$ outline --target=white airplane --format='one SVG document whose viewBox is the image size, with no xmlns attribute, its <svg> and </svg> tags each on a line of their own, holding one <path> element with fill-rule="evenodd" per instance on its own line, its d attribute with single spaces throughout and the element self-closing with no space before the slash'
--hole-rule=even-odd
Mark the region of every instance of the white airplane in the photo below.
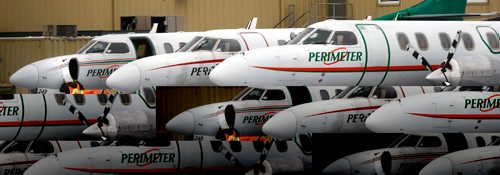
<svg viewBox="0 0 500 175">
<path fill-rule="evenodd" d="M 299 133 L 341 133 L 345 132 L 354 133 L 372 132 L 365 126 L 365 122 L 373 112 L 381 106 L 397 99 L 420 94 L 433 93 L 435 90 L 431 87 L 403 86 L 376 87 L 370 86 L 352 86 L 343 90 L 343 92 L 329 100 L 307 103 L 288 108 L 276 114 L 263 125 L 262 129 L 265 134 L 275 137 L 286 139 L 293 137 Z"/>
<path fill-rule="evenodd" d="M 252 30 L 242 29 L 229 29 L 227 30 L 215 30 L 204 33 L 196 37 L 187 44 L 176 53 L 158 55 L 134 61 L 117 69 L 115 73 L 108 78 L 106 82 L 108 86 L 116 90 L 127 92 L 135 91 L 142 86 L 215 86 L 208 78 L 209 73 L 221 62 L 226 58 L 236 54 L 263 47 L 277 46 L 286 43 L 294 33 L 302 32 L 302 29 L 256 29 Z"/>
<path fill-rule="evenodd" d="M 190 109 L 179 114 L 170 120 L 166 125 L 167 130 L 184 135 L 211 135 L 215 136 L 222 129 L 235 129 L 240 135 L 251 136 L 263 135 L 262 130 L 262 125 L 269 119 L 278 112 L 293 106 L 314 101 L 328 100 L 336 94 L 336 91 L 341 91 L 341 87 L 323 87 L 319 86 L 311 87 L 290 87 L 279 86 L 275 87 L 248 87 L 230 101 L 209 104 Z"/>
<path fill-rule="evenodd" d="M 426 80 L 426 76 L 433 80 L 434 75 L 429 75 L 429 71 L 436 70 L 446 70 L 446 74 L 459 72 L 463 79 L 466 78 L 471 81 L 460 81 L 460 85 L 478 85 L 472 79 L 482 80 L 487 77 L 487 81 L 480 85 L 500 85 L 500 71 L 495 71 L 498 67 L 500 44 L 497 31 L 500 31 L 500 23 L 491 21 L 347 21 L 328 20 L 311 25 L 285 46 L 265 48 L 250 51 L 230 57 L 218 65 L 210 74 L 210 80 L 218 85 L 233 86 L 248 86 L 275 85 L 300 86 L 304 85 L 337 86 L 415 86 L 442 85 Z M 452 74 L 451 80 L 444 83 L 454 85 L 455 80 Z"/>
<path fill-rule="evenodd" d="M 498 108 L 500 104 L 499 92 L 483 92 L 465 91 L 463 92 L 444 92 L 432 94 L 426 94 L 409 97 L 386 104 L 374 112 L 366 122 L 366 127 L 375 132 L 390 133 L 413 133 L 446 132 L 461 132 L 465 133 L 474 132 L 500 132 L 500 111 Z"/>
<path fill-rule="evenodd" d="M 14 73 L 10 78 L 10 82 L 14 85 L 30 89 L 39 88 L 59 89 L 64 83 L 78 81 L 86 89 L 106 89 L 105 80 L 119 67 L 129 62 L 145 57 L 159 54 L 172 53 L 187 43 L 193 38 L 202 33 L 196 32 L 179 32 L 175 33 L 153 33 L 131 34 L 112 34 L 100 36 L 93 39 L 74 54 L 55 57 L 44 59 L 30 64 L 23 67 Z"/>
<path fill-rule="evenodd" d="M 103 131 L 105 137 L 116 138 L 128 136 L 144 137 L 146 138 L 155 137 L 156 127 L 155 91 L 151 88 L 145 88 L 138 94 L 122 94 L 116 95 L 116 103 L 112 103 L 112 107 L 109 106 L 108 95 L 75 95 L 53 94 L 46 95 L 42 94 L 0 94 L 0 140 L 18 140 L 22 141 L 41 140 L 72 140 L 82 138 L 82 131 L 88 135 L 102 136 Z M 108 114 L 101 119 L 97 119 L 104 114 Z M 91 127 L 84 131 L 89 125 Z M 103 125 L 101 128 L 96 125 Z M 103 129 L 102 133 L 99 129 Z"/>
<path fill-rule="evenodd" d="M 498 139 L 495 144 L 495 142 L 486 147 L 468 149 L 451 153 L 445 155 L 435 159 L 429 163 L 420 171 L 419 175 L 446 175 L 463 174 L 461 175 L 470 174 L 483 175 L 498 174 L 500 166 L 498 162 L 500 158 L 500 146 L 498 146 Z"/>
<path fill-rule="evenodd" d="M 492 136 L 500 137 L 500 134 L 464 134 L 460 133 L 448 134 L 429 134 L 407 135 L 393 146 L 386 148 L 378 149 L 352 154 L 339 159 L 334 162 L 324 169 L 323 173 L 330 174 L 391 174 L 395 175 L 400 174 L 416 174 L 429 162 L 436 158 L 451 152 L 472 148 L 485 145 L 477 142 L 476 138 L 481 137 L 489 143 Z"/>
<path fill-rule="evenodd" d="M 48 157 L 39 161 L 29 168 L 25 173 L 26 175 L 37 174 L 70 174 L 79 175 L 84 174 L 117 173 L 221 173 L 241 173 L 250 170 L 258 162 L 260 172 L 273 173 L 294 172 L 311 171 L 312 162 L 311 158 L 312 150 L 312 143 L 309 137 L 305 136 L 293 141 L 258 142 L 186 141 L 169 141 L 163 146 L 104 146 L 92 148 L 87 148 L 59 153 L 55 156 Z"/>
<path fill-rule="evenodd" d="M 9 141 L 3 142 L 0 146 L 0 174 L 7 175 L 20 175 L 33 164 L 39 160 L 51 155 L 70 150 L 88 147 L 91 147 L 91 142 L 87 141 Z"/>
</svg>

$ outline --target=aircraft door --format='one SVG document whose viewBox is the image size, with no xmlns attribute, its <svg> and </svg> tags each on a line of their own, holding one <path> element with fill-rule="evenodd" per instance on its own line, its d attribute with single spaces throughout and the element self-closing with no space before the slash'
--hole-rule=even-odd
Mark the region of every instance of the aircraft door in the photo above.
<svg viewBox="0 0 500 175">
<path fill-rule="evenodd" d="M 238 53 L 243 51 L 242 49 L 242 45 L 237 40 L 233 39 L 221 39 L 215 48 L 214 53 L 214 59 L 225 59 L 229 57 L 233 56 Z"/>
<path fill-rule="evenodd" d="M 463 133 L 443 133 L 444 138 L 445 138 L 448 151 L 449 152 L 453 152 L 468 149 L 468 143 Z"/>
<path fill-rule="evenodd" d="M 261 33 L 255 32 L 241 32 L 240 35 L 242 37 L 245 44 L 245 48 L 248 50 L 251 50 L 264 47 L 269 47 L 269 45 L 266 39 Z"/>
<path fill-rule="evenodd" d="M 365 51 L 361 59 L 365 61 L 365 65 L 363 75 L 357 85 L 373 85 L 374 83 L 381 84 L 386 76 L 389 64 L 390 58 L 390 52 L 387 38 L 384 31 L 380 26 L 373 24 L 359 24 L 355 26 L 357 27 L 361 33 L 365 46 Z M 372 70 L 371 67 L 375 67 L 374 66 L 382 68 L 376 70 Z"/>
<path fill-rule="evenodd" d="M 484 41 L 481 43 L 484 43 L 491 53 L 498 54 L 500 53 L 500 44 L 498 32 L 494 29 L 488 26 L 480 26 L 478 27 L 477 28 L 477 32 L 478 31 L 482 41 Z"/>
<path fill-rule="evenodd" d="M 23 101 L 29 102 L 31 105 L 29 110 L 23 110 L 24 117 L 21 119 L 23 122 L 19 130 L 17 135 L 16 140 L 35 140 L 42 131 L 43 126 L 33 127 L 27 127 L 31 124 L 35 122 L 45 121 L 47 117 L 47 108 L 45 108 L 46 103 L 45 99 L 46 95 L 23 95 Z"/>
<path fill-rule="evenodd" d="M 134 48 L 134 52 L 137 60 L 142 58 L 151 56 L 156 55 L 156 51 L 152 41 L 149 38 L 145 37 L 131 37 L 130 40 L 132 41 Z"/>
<path fill-rule="evenodd" d="M 184 168 L 188 169 L 192 168 L 194 169 L 201 168 L 202 163 L 200 159 L 196 159 L 196 157 L 200 157 L 202 155 L 201 144 L 200 142 L 188 142 L 178 141 L 178 146 L 181 147 L 180 152 L 181 159 L 176 160 L 180 160 L 179 167 L 180 168 Z M 174 147 L 171 148 L 172 152 L 174 152 Z"/>
<path fill-rule="evenodd" d="M 19 126 L 23 120 L 24 112 L 24 104 L 23 95 L 19 94 L 0 94 L 0 122 L 5 123 L 14 122 L 14 125 L 7 125 L 7 127 L 0 127 L 0 133 L 10 133 L 0 138 L 3 140 L 12 140 L 16 138 L 17 134 L 16 134 L 20 128 Z M 26 95 L 29 96 L 34 96 L 32 95 Z"/>
</svg>

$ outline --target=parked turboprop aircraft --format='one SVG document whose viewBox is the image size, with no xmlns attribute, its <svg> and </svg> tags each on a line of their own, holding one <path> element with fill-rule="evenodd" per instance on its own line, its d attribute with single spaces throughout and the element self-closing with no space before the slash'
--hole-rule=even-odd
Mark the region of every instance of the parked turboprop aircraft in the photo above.
<svg viewBox="0 0 500 175">
<path fill-rule="evenodd" d="M 169 141 L 165 146 L 104 146 L 92 148 L 87 148 L 59 153 L 55 156 L 48 157 L 39 161 L 28 169 L 24 174 L 83 174 L 106 173 L 185 173 L 203 172 L 205 173 L 214 172 L 220 173 L 225 172 L 240 173 L 250 170 L 258 161 L 262 162 L 259 167 L 260 172 L 274 173 L 293 172 L 311 171 L 311 165 L 312 143 L 309 136 L 302 136 L 293 141 L 258 142 L 186 141 Z"/>
<path fill-rule="evenodd" d="M 20 140 L 24 141 L 39 140 L 74 140 L 82 137 L 82 132 L 85 128 L 98 121 L 98 117 L 103 114 L 109 114 L 99 123 L 103 125 L 102 129 L 107 133 L 104 136 L 114 138 L 123 136 L 150 137 L 154 137 L 156 124 L 155 93 L 153 89 L 149 88 L 145 88 L 138 94 L 122 94 L 116 95 L 116 102 L 110 107 L 105 107 L 108 102 L 108 95 L 91 95 L 37 94 L 4 94 L 0 95 L 0 140 Z M 98 126 L 95 130 L 90 129 L 84 132 L 88 134 L 101 136 L 103 135 Z"/>
<path fill-rule="evenodd" d="M 193 39 L 176 53 L 159 55 L 146 58 L 134 61 L 117 69 L 116 73 L 110 76 L 106 82 L 108 86 L 116 90 L 127 92 L 135 91 L 142 86 L 215 86 L 208 78 L 209 73 L 218 64 L 226 58 L 242 52 L 259 48 L 285 44 L 292 34 L 302 31 L 302 29 L 261 29 L 249 30 L 241 29 L 239 30 L 219 30 L 209 31 Z"/>
<path fill-rule="evenodd" d="M 434 88 L 430 87 L 419 87 L 415 86 L 411 87 L 390 87 L 352 86 L 347 88 L 341 93 L 330 100 L 307 103 L 288 108 L 278 113 L 263 125 L 262 129 L 265 134 L 275 137 L 287 139 L 293 137 L 299 133 L 339 133 L 346 132 L 355 133 L 372 132 L 364 126 L 366 119 L 377 109 L 381 106 L 391 101 L 409 96 L 435 92 Z"/>
<path fill-rule="evenodd" d="M 14 73 L 10 78 L 10 82 L 17 86 L 34 89 L 35 88 L 42 88 L 59 89 L 65 82 L 72 82 L 76 80 L 86 89 L 107 89 L 105 82 L 106 78 L 112 74 L 117 68 L 131 61 L 145 57 L 159 54 L 172 53 L 187 43 L 195 36 L 202 34 L 198 32 L 179 32 L 175 33 L 165 33 L 121 34 L 112 34 L 97 37 L 93 39 L 74 54 L 44 59 L 25 66 Z"/>
<path fill-rule="evenodd" d="M 485 175 L 498 174 L 500 169 L 498 162 L 500 158 L 500 146 L 498 146 L 498 137 L 497 141 L 489 145 L 491 146 L 476 148 L 468 149 L 451 153 L 445 155 L 435 159 L 429 163 L 420 171 L 419 175 L 453 175 L 466 174 Z M 476 138 L 480 140 L 483 138 Z"/>
<path fill-rule="evenodd" d="M 280 111 L 288 108 L 297 105 L 314 101 L 328 100 L 336 94 L 336 91 L 341 91 L 342 87 L 323 87 L 319 86 L 311 87 L 287 87 L 282 86 L 278 87 L 249 87 L 244 90 L 231 101 L 222 102 L 205 105 L 190 109 L 177 115 L 166 124 L 167 130 L 184 135 L 216 135 L 222 129 L 235 129 L 242 135 L 253 136 L 262 135 L 262 126 L 267 120 Z"/>
<path fill-rule="evenodd" d="M 0 153 L 0 174 L 7 175 L 16 175 L 21 174 L 33 164 L 39 160 L 48 156 L 65 151 L 87 147 L 91 147 L 91 142 L 87 141 L 7 141 L 0 145 L 1 150 Z"/>
<path fill-rule="evenodd" d="M 289 86 L 316 85 L 324 86 L 333 85 L 391 86 L 396 85 L 412 86 L 431 85 L 441 85 L 425 80 L 430 70 L 445 71 L 454 74 L 459 73 L 463 77 L 469 77 L 471 81 L 460 81 L 461 85 L 477 85 L 475 79 L 480 80 L 489 79 L 481 85 L 500 85 L 500 71 L 495 71 L 500 65 L 500 44 L 497 31 L 500 30 L 500 22 L 486 21 L 362 21 L 347 21 L 327 20 L 312 25 L 301 33 L 286 46 L 265 48 L 250 51 L 230 57 L 218 65 L 210 74 L 210 80 L 219 85 L 236 86 L 285 85 Z M 453 78 L 445 85 L 455 84 Z"/>
<path fill-rule="evenodd" d="M 403 132 L 406 133 L 453 132 L 462 132 L 466 133 L 473 132 L 500 132 L 500 111 L 498 108 L 500 104 L 499 92 L 483 92 L 465 91 L 463 92 L 444 92 L 432 94 L 426 94 L 404 98 L 387 104 L 375 111 L 366 122 L 366 126 L 371 130 L 375 132 L 390 133 L 388 132 L 399 133 Z"/>
<path fill-rule="evenodd" d="M 330 174 L 411 174 L 416 174 L 428 163 L 434 159 L 448 153 L 480 146 L 484 146 L 484 143 L 479 143 L 476 138 L 481 137 L 483 141 L 491 142 L 491 137 L 499 137 L 500 134 L 464 134 L 460 133 L 450 134 L 431 134 L 405 135 L 405 137 L 394 145 L 386 148 L 371 150 L 349 155 L 337 160 L 328 166 L 323 172 Z"/>
</svg>

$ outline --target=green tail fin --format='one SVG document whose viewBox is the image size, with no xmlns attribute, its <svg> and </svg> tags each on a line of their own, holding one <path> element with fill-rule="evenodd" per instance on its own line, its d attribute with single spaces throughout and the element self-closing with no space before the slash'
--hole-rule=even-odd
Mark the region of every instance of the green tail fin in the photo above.
<svg viewBox="0 0 500 175">
<path fill-rule="evenodd" d="M 466 2 L 468 0 L 425 0 L 418 4 L 408 8 L 398 11 L 382 16 L 372 19 L 375 20 L 395 20 L 399 16 L 403 15 L 406 16 L 413 15 L 436 14 L 465 14 Z M 463 20 L 459 17 L 454 18 L 449 19 L 451 20 Z"/>
</svg>

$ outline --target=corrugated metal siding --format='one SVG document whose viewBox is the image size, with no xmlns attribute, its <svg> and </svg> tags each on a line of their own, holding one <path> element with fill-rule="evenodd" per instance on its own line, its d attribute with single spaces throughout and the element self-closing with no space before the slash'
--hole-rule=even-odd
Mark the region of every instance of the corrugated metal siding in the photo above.
<svg viewBox="0 0 500 175">
<path fill-rule="evenodd" d="M 0 39 L 0 83 L 9 83 L 9 77 L 16 71 L 22 67 L 28 64 L 38 60 L 56 56 L 69 54 L 74 53 L 80 48 L 88 42 L 92 38 L 87 37 L 83 38 L 76 38 L 72 39 L 64 38 L 20 38 Z"/>
<path fill-rule="evenodd" d="M 189 109 L 207 104 L 231 100 L 235 96 L 245 88 L 242 87 L 157 87 L 157 129 L 160 135 L 166 133 L 165 125 L 170 119 L 179 114 Z M 177 139 L 180 139 L 184 137 L 176 135 L 173 136 Z"/>
</svg>

